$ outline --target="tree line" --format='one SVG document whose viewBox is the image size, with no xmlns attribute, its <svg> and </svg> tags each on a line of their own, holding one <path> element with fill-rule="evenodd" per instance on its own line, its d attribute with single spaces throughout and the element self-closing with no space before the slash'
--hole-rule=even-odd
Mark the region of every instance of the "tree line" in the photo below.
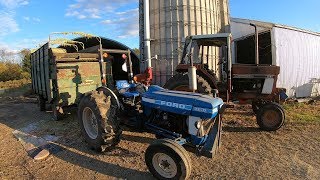
<svg viewBox="0 0 320 180">
<path fill-rule="evenodd" d="M 0 82 L 4 82 L 8 81 L 24 79 L 30 79 L 31 77 L 31 60 L 30 62 L 31 51 L 28 49 L 24 49 L 19 52 L 20 53 L 15 53 L 9 52 L 3 49 L 0 49 Z"/>
</svg>

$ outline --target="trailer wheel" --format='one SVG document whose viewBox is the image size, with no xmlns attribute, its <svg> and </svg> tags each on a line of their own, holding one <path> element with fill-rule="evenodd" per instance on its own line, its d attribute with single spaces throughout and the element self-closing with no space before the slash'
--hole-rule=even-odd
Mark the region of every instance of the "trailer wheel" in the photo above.
<svg viewBox="0 0 320 180">
<path fill-rule="evenodd" d="M 46 101 L 43 96 L 39 95 L 38 95 L 37 99 L 38 103 L 38 108 L 39 106 L 40 111 L 45 111 L 46 109 Z"/>
<path fill-rule="evenodd" d="M 191 160 L 187 152 L 182 146 L 178 144 L 174 141 L 169 139 L 160 139 L 154 141 L 147 149 L 145 155 L 145 161 L 147 166 L 149 170 L 155 178 L 160 179 L 188 179 L 191 173 Z"/>
<path fill-rule="evenodd" d="M 164 88 L 171 90 L 181 91 L 185 91 L 190 92 L 189 85 L 189 79 L 188 74 L 183 74 L 179 73 L 169 79 L 164 86 Z M 206 94 L 212 96 L 212 89 L 210 85 L 205 79 L 198 75 L 197 76 L 197 84 L 198 88 L 196 92 L 203 94 Z"/>
<path fill-rule="evenodd" d="M 102 91 L 98 92 L 99 91 L 93 91 L 91 95 L 83 97 L 79 105 L 78 112 L 78 119 L 81 130 L 84 136 L 86 141 L 91 148 L 99 152 L 103 152 L 115 146 L 119 143 L 121 134 L 120 123 L 116 115 L 117 111 L 117 106 L 112 104 L 110 95 L 107 97 Z"/>
<path fill-rule="evenodd" d="M 260 107 L 256 116 L 257 120 L 257 123 L 261 129 L 268 131 L 274 131 L 279 129 L 280 128 L 281 128 L 285 121 L 285 113 L 283 109 L 279 104 L 275 103 L 269 103 Z"/>
</svg>

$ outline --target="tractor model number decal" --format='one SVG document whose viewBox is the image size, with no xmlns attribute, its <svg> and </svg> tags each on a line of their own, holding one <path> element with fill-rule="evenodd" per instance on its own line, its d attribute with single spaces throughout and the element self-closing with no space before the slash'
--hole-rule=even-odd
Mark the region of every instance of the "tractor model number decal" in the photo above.
<svg viewBox="0 0 320 180">
<path fill-rule="evenodd" d="M 211 113 L 209 114 L 214 113 L 218 112 L 217 108 L 211 109 L 196 107 L 195 108 L 194 106 L 193 111 L 196 111 L 202 113 Z"/>
<path fill-rule="evenodd" d="M 187 110 L 189 111 L 192 110 L 192 106 L 190 105 L 181 104 L 172 102 L 163 101 L 159 100 L 155 100 L 155 104 L 163 106 L 171 107 L 176 108 Z"/>
</svg>

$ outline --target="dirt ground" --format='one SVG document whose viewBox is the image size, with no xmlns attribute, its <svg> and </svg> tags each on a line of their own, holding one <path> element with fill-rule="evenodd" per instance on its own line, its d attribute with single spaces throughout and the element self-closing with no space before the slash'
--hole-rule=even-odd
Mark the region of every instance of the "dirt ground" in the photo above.
<svg viewBox="0 0 320 180">
<path fill-rule="evenodd" d="M 144 161 L 144 153 L 149 143 L 155 139 L 153 134 L 132 132 L 125 128 L 121 141 L 117 148 L 103 154 L 99 154 L 87 148 L 86 144 L 81 136 L 75 115 L 70 115 L 62 121 L 56 122 L 51 120 L 49 112 L 40 112 L 34 98 L 21 98 L 13 99 L 9 97 L 1 97 L 0 103 L 0 179 L 152 179 L 152 175 L 148 171 Z M 193 162 L 193 166 L 191 179 L 320 179 L 320 123 L 316 122 L 303 123 L 290 121 L 281 129 L 276 132 L 262 132 L 256 126 L 255 119 L 248 106 L 242 106 L 235 109 L 229 109 L 224 117 L 221 153 L 213 159 L 198 157 L 190 153 Z M 28 155 L 21 144 L 13 135 L 13 131 L 39 121 L 43 122 L 44 126 L 39 134 L 55 135 L 61 138 L 55 143 L 56 151 L 43 161 L 35 161 Z"/>
</svg>

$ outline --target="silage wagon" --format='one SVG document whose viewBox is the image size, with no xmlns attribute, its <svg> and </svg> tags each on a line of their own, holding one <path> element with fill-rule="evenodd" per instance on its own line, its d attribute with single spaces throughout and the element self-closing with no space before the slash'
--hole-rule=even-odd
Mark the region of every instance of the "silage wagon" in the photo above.
<svg viewBox="0 0 320 180">
<path fill-rule="evenodd" d="M 95 90 L 102 85 L 101 78 L 99 61 L 103 55 L 99 53 L 98 48 L 101 44 L 101 39 L 98 37 L 91 36 L 73 32 L 72 35 L 84 35 L 87 42 L 91 45 L 89 40 L 94 38 L 96 43 L 100 41 L 100 45 L 88 48 L 83 42 L 74 40 L 69 40 L 62 38 L 54 38 L 50 37 L 48 42 L 31 54 L 31 59 L 32 69 L 31 73 L 32 77 L 32 88 L 38 99 L 38 103 L 41 111 L 46 111 L 46 105 L 51 105 L 53 119 L 57 120 L 68 110 L 70 106 L 77 105 L 84 93 Z M 112 69 L 105 69 L 107 78 L 108 78 L 108 74 L 111 74 Z M 130 53 L 130 50 L 119 50 Z M 108 51 L 117 51 L 117 49 L 111 49 Z M 104 67 L 111 67 L 105 65 Z M 67 33 L 61 33 L 64 35 Z"/>
</svg>

